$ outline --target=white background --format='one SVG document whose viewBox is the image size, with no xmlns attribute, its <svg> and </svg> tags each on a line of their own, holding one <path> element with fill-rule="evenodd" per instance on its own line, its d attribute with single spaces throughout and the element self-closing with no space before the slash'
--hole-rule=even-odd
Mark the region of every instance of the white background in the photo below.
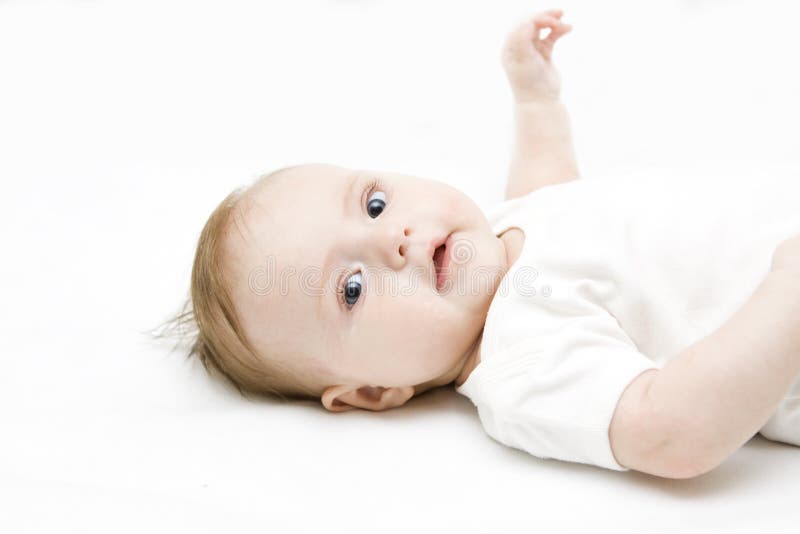
<svg viewBox="0 0 800 534">
<path fill-rule="evenodd" d="M 558 43 L 554 58 L 564 81 L 562 98 L 570 110 L 581 173 L 586 180 L 645 168 L 702 165 L 715 170 L 800 164 L 799 10 L 790 2 L 768 1 L 441 2 L 407 1 L 21 1 L 0 0 L 0 214 L 2 306 L 0 312 L 0 528 L 3 532 L 212 531 L 230 528 L 276 532 L 419 530 L 487 532 L 560 531 L 702 531 L 716 527 L 748 532 L 761 525 L 786 532 L 800 520 L 800 449 L 755 438 L 718 469 L 694 480 L 676 481 L 538 459 L 496 443 L 483 433 L 471 402 L 443 388 L 392 412 L 330 414 L 314 403 L 279 404 L 246 401 L 206 377 L 199 365 L 148 341 L 144 333 L 177 310 L 186 294 L 196 238 L 211 209 L 233 188 L 281 166 L 313 161 L 415 174 L 455 184 L 484 207 L 501 200 L 512 137 L 511 99 L 498 57 L 506 31 L 543 8 L 562 7 L 574 30 Z"/>
</svg>

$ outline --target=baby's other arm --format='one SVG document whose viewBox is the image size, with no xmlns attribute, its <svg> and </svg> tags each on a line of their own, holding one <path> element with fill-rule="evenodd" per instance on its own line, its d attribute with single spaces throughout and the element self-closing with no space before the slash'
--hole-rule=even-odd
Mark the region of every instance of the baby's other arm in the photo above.
<svg viewBox="0 0 800 534">
<path fill-rule="evenodd" d="M 774 251 L 771 271 L 745 304 L 715 332 L 684 349 L 660 370 L 645 372 L 633 381 L 620 400 L 609 430 L 612 451 L 620 464 L 635 470 L 670 478 L 690 478 L 711 471 L 755 435 L 771 416 L 792 384 L 800 375 L 800 235 L 783 243 Z"/>
<path fill-rule="evenodd" d="M 503 48 L 502 62 L 508 78 L 514 99 L 515 136 L 506 191 L 506 199 L 522 196 L 541 187 L 579 178 L 568 113 L 560 98 L 560 78 L 551 61 L 553 44 L 563 35 L 571 30 L 571 26 L 560 21 L 562 10 L 551 10 L 536 15 L 533 19 L 522 24 L 509 35 Z M 539 39 L 539 32 L 549 28 L 550 32 L 544 39 Z"/>
</svg>

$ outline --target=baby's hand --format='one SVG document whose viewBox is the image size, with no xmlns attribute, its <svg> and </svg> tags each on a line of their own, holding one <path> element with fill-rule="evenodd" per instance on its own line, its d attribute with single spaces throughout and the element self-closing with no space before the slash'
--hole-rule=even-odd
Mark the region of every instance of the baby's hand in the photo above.
<svg viewBox="0 0 800 534">
<path fill-rule="evenodd" d="M 552 100 L 558 100 L 561 88 L 560 76 L 551 62 L 553 45 L 560 37 L 571 30 L 573 26 L 561 22 L 562 10 L 554 9 L 537 14 L 530 20 L 522 24 L 508 35 L 502 51 L 502 62 L 511 86 L 512 91 L 517 102 Z M 551 32 L 544 38 L 539 38 L 540 32 L 547 28 Z"/>
</svg>

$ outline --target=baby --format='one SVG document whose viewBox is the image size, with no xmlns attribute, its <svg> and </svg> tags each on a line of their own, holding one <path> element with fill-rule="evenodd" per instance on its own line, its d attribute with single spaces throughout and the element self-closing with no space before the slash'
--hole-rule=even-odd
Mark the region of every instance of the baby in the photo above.
<svg viewBox="0 0 800 534">
<path fill-rule="evenodd" d="M 571 30 L 559 10 L 548 10 L 519 25 L 508 37 L 501 57 L 515 101 L 516 137 L 505 200 L 485 214 L 467 195 L 439 181 L 387 172 L 312 164 L 282 168 L 227 196 L 211 215 L 200 236 L 192 271 L 189 309 L 174 320 L 198 326 L 192 349 L 208 370 L 222 374 L 241 391 L 285 399 L 318 399 L 328 411 L 392 409 L 433 388 L 454 384 L 456 390 L 471 399 L 489 436 L 539 457 L 584 463 L 621 471 L 632 469 L 668 478 L 688 478 L 711 470 L 759 431 L 769 438 L 800 445 L 800 242 L 800 213 L 786 183 L 732 186 L 691 181 L 692 194 L 677 180 L 644 179 L 594 182 L 579 179 L 566 110 L 560 100 L 560 78 L 550 59 L 555 42 Z"/>
</svg>

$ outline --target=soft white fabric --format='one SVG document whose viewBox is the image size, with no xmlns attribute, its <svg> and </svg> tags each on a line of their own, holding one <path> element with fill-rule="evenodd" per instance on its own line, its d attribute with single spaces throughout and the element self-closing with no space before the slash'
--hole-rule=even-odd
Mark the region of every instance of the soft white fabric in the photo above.
<svg viewBox="0 0 800 534">
<path fill-rule="evenodd" d="M 457 391 L 473 400 L 487 434 L 501 442 L 540 457 L 592 464 L 614 470 L 628 470 L 614 459 L 607 431 L 617 403 L 627 385 L 646 369 L 661 368 L 672 355 L 718 328 L 748 297 L 769 271 L 773 249 L 784 239 L 800 232 L 800 172 L 726 176 L 650 172 L 605 180 L 577 180 L 543 188 L 493 207 L 486 213 L 496 235 L 517 226 L 527 234 L 520 256 L 504 277 L 489 310 L 481 344 L 481 362 Z"/>
</svg>

